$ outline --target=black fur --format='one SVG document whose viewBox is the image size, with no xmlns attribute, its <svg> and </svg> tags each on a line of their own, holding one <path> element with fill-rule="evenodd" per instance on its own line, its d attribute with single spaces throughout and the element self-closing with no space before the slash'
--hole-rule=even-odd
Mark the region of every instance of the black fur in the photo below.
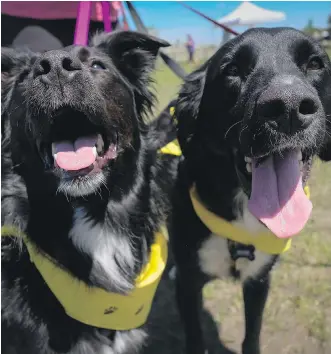
<svg viewBox="0 0 331 354">
<path fill-rule="evenodd" d="M 209 209 L 228 221 L 235 221 L 242 213 L 242 205 L 236 205 L 235 196 L 241 188 L 245 190 L 240 174 L 250 189 L 250 176 L 245 167 L 244 157 L 262 157 L 288 149 L 300 148 L 303 154 L 304 170 L 304 181 L 308 178 L 312 157 L 323 151 L 323 138 L 327 142 L 326 121 L 331 116 L 331 67 L 329 58 L 323 49 L 309 37 L 298 31 L 287 28 L 274 29 L 256 29 L 250 30 L 228 42 L 202 67 L 188 77 L 181 90 L 176 108 L 176 116 L 178 120 L 178 137 L 186 159 L 180 164 L 173 213 L 172 245 L 177 267 L 176 277 L 178 305 L 186 329 L 187 354 L 204 354 L 205 350 L 199 318 L 202 306 L 202 288 L 206 280 L 200 266 L 199 251 L 204 242 L 210 238 L 210 232 L 195 214 L 188 193 L 189 188 L 195 183 L 200 198 Z M 269 287 L 269 271 L 278 258 L 271 255 L 254 277 L 245 280 L 244 293 L 246 320 L 246 334 L 243 346 L 243 354 L 260 354 L 259 340 L 263 311 Z M 269 121 L 265 106 L 262 111 L 262 100 L 274 100 L 274 91 L 290 108 L 299 92 L 309 103 L 308 115 L 303 109 L 303 116 L 295 116 L 291 121 L 287 112 L 277 118 L 276 129 L 271 128 L 274 123 Z M 288 75 L 294 83 L 285 90 L 273 84 L 283 75 Z M 305 118 L 312 121 L 306 128 Z M 271 114 L 278 114 L 273 106 Z M 231 274 L 230 263 L 226 273 Z"/>
<path fill-rule="evenodd" d="M 2 49 L 2 224 L 18 226 L 42 250 L 58 261 L 76 277 L 93 286 L 97 286 L 116 293 L 127 294 L 134 286 L 135 279 L 148 259 L 155 232 L 165 223 L 170 210 L 169 198 L 177 167 L 175 158 L 157 152 L 167 138 L 156 130 L 164 125 L 158 121 L 150 125 L 144 123 L 143 115 L 150 111 L 155 98 L 149 88 L 151 81 L 150 76 L 158 50 L 168 44 L 151 36 L 132 32 L 117 32 L 111 35 L 102 34 L 95 37 L 89 47 L 70 47 L 41 54 Z M 2 352 L 7 354 L 70 353 L 74 354 L 95 353 L 136 353 L 142 345 L 145 334 L 143 330 L 119 331 L 104 330 L 85 325 L 68 317 L 29 259 L 25 246 L 11 238 L 4 238 L 2 244 Z M 78 177 L 65 173 L 54 165 L 50 145 L 55 140 L 75 139 L 79 136 L 100 132 L 108 143 L 112 142 L 117 145 L 117 158 L 108 162 L 97 174 Z M 84 245 L 79 243 L 83 232 L 74 238 L 69 235 L 84 210 L 84 220 L 92 230 Z M 100 250 L 107 249 L 107 270 L 89 248 L 98 246 Z M 103 234 L 92 234 L 95 225 L 103 225 Z"/>
</svg>

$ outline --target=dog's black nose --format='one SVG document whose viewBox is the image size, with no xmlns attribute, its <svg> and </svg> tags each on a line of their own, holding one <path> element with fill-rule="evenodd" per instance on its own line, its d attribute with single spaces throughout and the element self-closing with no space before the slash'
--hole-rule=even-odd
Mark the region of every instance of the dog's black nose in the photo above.
<svg viewBox="0 0 331 354">
<path fill-rule="evenodd" d="M 275 79 L 269 84 L 267 89 L 261 94 L 257 102 L 257 113 L 260 120 L 267 121 L 270 126 L 278 131 L 288 134 L 293 134 L 308 127 L 312 122 L 320 107 L 319 101 L 312 91 L 307 88 L 300 80 L 301 79 L 291 76 L 283 76 Z"/>
<path fill-rule="evenodd" d="M 35 64 L 34 69 L 34 78 L 41 76 L 43 81 L 48 81 L 46 82 L 51 83 L 55 77 L 66 77 L 74 75 L 78 71 L 82 69 L 82 65 L 78 58 L 74 58 L 70 56 L 67 52 L 61 51 L 49 51 L 44 54 Z"/>
</svg>

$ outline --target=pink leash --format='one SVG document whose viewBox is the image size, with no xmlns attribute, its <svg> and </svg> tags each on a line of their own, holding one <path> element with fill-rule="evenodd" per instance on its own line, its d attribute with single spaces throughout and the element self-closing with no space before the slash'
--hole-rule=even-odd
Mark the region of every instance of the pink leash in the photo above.
<svg viewBox="0 0 331 354">
<path fill-rule="evenodd" d="M 76 23 L 74 38 L 74 45 L 88 45 L 88 36 L 90 24 L 91 14 L 91 7 L 93 2 L 95 6 L 95 2 L 89 1 L 79 1 Z M 106 1 L 101 1 L 102 8 L 102 12 L 104 27 L 105 32 L 112 32 L 110 17 L 110 4 Z"/>
</svg>

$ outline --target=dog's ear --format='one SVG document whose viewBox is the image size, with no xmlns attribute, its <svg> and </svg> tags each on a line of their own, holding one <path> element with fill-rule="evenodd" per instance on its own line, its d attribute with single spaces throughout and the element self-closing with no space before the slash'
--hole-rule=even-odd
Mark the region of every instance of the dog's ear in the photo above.
<svg viewBox="0 0 331 354">
<path fill-rule="evenodd" d="M 147 77 L 153 68 L 156 57 L 160 48 L 171 46 L 168 42 L 146 34 L 130 31 L 119 31 L 112 34 L 103 33 L 96 35 L 92 40 L 92 45 L 102 50 L 108 54 L 122 74 L 126 76 L 132 83 L 146 83 Z"/>
<path fill-rule="evenodd" d="M 92 40 L 92 46 L 97 47 L 108 54 L 117 68 L 129 81 L 135 89 L 136 98 L 142 105 L 146 104 L 151 107 L 151 102 L 154 98 L 148 87 L 151 82 L 151 72 L 154 67 L 155 62 L 158 52 L 161 47 L 169 47 L 169 43 L 155 37 L 137 32 L 127 31 L 119 31 L 112 34 L 103 33 L 95 36 Z"/>
<path fill-rule="evenodd" d="M 199 113 L 200 105 L 202 98 L 204 89 L 206 74 L 206 67 L 203 67 L 190 74 L 187 78 L 181 89 L 179 94 L 175 111 L 175 115 L 178 123 L 178 140 L 184 155 L 186 155 L 191 140 L 194 135 L 196 127 L 196 123 Z"/>
</svg>

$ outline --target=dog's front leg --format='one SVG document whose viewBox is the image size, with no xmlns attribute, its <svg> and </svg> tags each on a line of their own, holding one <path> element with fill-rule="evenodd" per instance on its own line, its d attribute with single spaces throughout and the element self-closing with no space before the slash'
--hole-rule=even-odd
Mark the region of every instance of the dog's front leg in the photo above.
<svg viewBox="0 0 331 354">
<path fill-rule="evenodd" d="M 243 342 L 242 349 L 243 354 L 260 354 L 260 335 L 262 323 L 262 319 L 266 301 L 268 296 L 270 280 L 270 276 L 268 273 L 267 277 L 262 280 L 248 279 L 243 285 L 243 291 L 245 311 L 245 338 Z"/>
<path fill-rule="evenodd" d="M 201 315 L 203 299 L 202 298 L 202 285 L 197 281 L 198 277 L 195 272 L 187 269 L 177 269 L 176 280 L 176 290 L 178 307 L 184 327 L 186 339 L 186 354 L 205 354 L 205 349 L 201 324 Z"/>
</svg>

